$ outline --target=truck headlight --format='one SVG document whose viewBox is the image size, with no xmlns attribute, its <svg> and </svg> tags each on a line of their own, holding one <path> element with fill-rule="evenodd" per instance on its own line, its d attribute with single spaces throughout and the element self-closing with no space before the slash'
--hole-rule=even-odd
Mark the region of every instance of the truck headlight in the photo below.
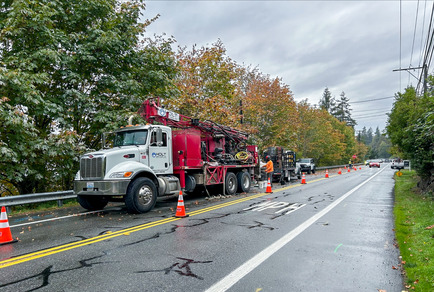
<svg viewBox="0 0 434 292">
<path fill-rule="evenodd" d="M 128 178 L 132 176 L 133 172 L 127 171 L 129 172 L 115 172 L 109 175 L 111 176 L 108 177 L 113 178 Z"/>
</svg>

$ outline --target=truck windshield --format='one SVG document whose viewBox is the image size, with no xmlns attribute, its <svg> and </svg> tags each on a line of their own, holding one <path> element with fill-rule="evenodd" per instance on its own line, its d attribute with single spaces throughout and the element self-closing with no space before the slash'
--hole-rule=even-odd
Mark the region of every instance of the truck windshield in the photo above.
<svg viewBox="0 0 434 292">
<path fill-rule="evenodd" d="M 300 159 L 300 162 L 303 163 L 310 163 L 310 159 Z"/>
<path fill-rule="evenodd" d="M 136 130 L 134 131 L 121 131 L 116 133 L 114 138 L 113 145 L 115 147 L 131 145 L 145 145 L 146 143 L 148 131 L 146 130 Z"/>
</svg>

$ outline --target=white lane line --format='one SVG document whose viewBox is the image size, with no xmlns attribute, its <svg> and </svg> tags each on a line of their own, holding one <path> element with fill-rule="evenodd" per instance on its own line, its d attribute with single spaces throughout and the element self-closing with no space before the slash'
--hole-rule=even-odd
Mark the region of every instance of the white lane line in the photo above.
<svg viewBox="0 0 434 292">
<path fill-rule="evenodd" d="M 257 267 L 263 262 L 296 237 L 319 219 L 330 211 L 348 197 L 368 182 L 385 170 L 387 168 L 384 168 L 372 176 L 362 183 L 352 189 L 321 211 L 307 220 L 259 253 L 236 269 L 221 280 L 205 291 L 208 292 L 215 292 L 226 291 L 245 276 Z"/>
<path fill-rule="evenodd" d="M 99 210 L 97 211 L 86 212 L 82 213 L 74 214 L 66 216 L 58 217 L 42 220 L 29 222 L 15 225 L 11 225 L 10 228 L 24 226 L 28 225 L 37 224 L 45 222 L 53 221 L 57 220 L 64 219 L 72 217 L 76 217 L 85 215 L 92 214 L 96 213 L 103 212 L 103 210 Z"/>
</svg>

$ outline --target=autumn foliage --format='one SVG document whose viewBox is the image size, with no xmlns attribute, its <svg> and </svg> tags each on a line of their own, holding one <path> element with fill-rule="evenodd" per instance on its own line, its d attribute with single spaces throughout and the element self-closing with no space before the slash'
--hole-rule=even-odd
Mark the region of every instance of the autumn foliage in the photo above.
<svg viewBox="0 0 434 292">
<path fill-rule="evenodd" d="M 359 157 L 365 157 L 367 149 L 356 142 L 353 128 L 340 121 L 325 110 L 310 105 L 307 100 L 297 103 L 288 85 L 284 84 L 280 78 L 273 78 L 256 70 L 238 65 L 226 55 L 226 50 L 220 40 L 210 47 L 193 47 L 190 51 L 185 48 L 179 49 L 177 56 L 179 67 L 179 72 L 175 81 L 181 94 L 166 101 L 170 108 L 183 114 L 204 120 L 211 120 L 246 131 L 250 134 L 250 143 L 258 145 L 262 149 L 271 146 L 281 146 L 296 151 L 299 157 L 314 157 L 319 164 L 327 165 L 345 163 L 355 154 Z"/>
</svg>

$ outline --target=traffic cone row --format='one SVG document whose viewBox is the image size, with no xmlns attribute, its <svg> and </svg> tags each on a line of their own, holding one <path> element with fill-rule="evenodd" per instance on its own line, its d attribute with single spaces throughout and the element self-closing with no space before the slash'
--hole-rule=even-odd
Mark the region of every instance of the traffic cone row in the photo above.
<svg viewBox="0 0 434 292">
<path fill-rule="evenodd" d="M 4 207 L 2 207 L 2 210 L 0 224 L 0 244 L 8 243 L 13 241 L 10 231 L 9 225 L 7 219 L 6 212 Z M 179 194 L 177 209 L 174 217 L 182 218 L 190 216 L 186 214 L 183 197 L 181 190 Z M 272 193 L 271 181 L 268 177 L 267 185 L 265 193 Z M 306 184 L 305 174 L 303 171 L 302 177 L 301 184 Z M 325 178 L 329 178 L 328 169 L 326 169 Z M 339 168 L 338 174 L 342 174 L 341 168 Z M 348 172 L 350 172 L 350 167 L 348 167 Z M 358 170 L 355 166 L 353 170 Z M 343 167 L 346 169 L 346 166 Z"/>
<path fill-rule="evenodd" d="M 1 209 L 0 222 L 0 245 L 17 242 L 17 240 L 13 239 L 8 221 L 7 215 L 6 213 L 6 209 L 4 206 Z"/>
<path fill-rule="evenodd" d="M 271 183 L 270 178 L 268 178 L 267 185 L 265 193 L 272 193 Z"/>
<path fill-rule="evenodd" d="M 186 213 L 184 203 L 182 191 L 182 189 L 179 194 L 178 203 L 175 216 L 174 217 L 182 218 L 187 217 L 190 215 L 186 215 Z"/>
</svg>

